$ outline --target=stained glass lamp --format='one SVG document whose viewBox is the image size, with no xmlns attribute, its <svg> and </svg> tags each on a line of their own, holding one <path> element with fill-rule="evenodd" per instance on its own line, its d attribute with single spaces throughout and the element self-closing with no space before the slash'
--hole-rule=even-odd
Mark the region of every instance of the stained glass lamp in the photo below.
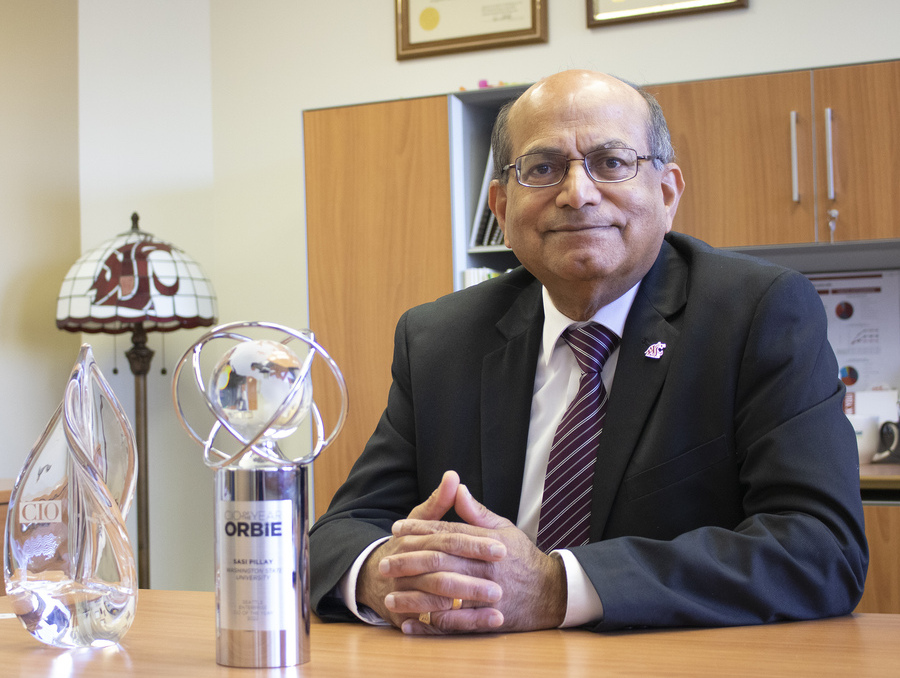
<svg viewBox="0 0 900 678">
<path fill-rule="evenodd" d="M 169 332 L 180 329 L 215 325 L 216 319 L 216 300 L 212 285 L 198 264 L 182 250 L 138 228 L 139 215 L 133 213 L 131 229 L 87 252 L 72 266 L 63 281 L 58 298 L 56 322 L 58 328 L 73 332 L 116 334 L 131 332 L 132 346 L 126 353 L 135 381 L 135 433 L 139 460 L 137 489 L 139 588 L 149 588 L 149 545 L 146 378 L 154 353 L 147 345 L 147 331 Z"/>
</svg>

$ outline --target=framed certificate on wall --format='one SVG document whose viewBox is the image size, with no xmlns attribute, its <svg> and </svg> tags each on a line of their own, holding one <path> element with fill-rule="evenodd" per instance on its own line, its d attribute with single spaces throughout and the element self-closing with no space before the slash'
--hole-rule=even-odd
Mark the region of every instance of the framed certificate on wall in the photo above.
<svg viewBox="0 0 900 678">
<path fill-rule="evenodd" d="M 685 14 L 720 9 L 747 7 L 749 0 L 674 0 L 670 1 L 658 0 L 587 0 L 587 27 L 595 27 L 618 23 L 659 18 L 665 16 Z"/>
<path fill-rule="evenodd" d="M 396 0 L 396 43 L 398 60 L 475 50 L 544 42 L 548 41 L 547 18 L 547 0 Z"/>
</svg>

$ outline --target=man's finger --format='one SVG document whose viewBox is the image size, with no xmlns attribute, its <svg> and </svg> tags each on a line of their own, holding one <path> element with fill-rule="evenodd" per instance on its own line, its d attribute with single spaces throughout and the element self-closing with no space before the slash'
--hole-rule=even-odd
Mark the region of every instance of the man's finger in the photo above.
<svg viewBox="0 0 900 678">
<path fill-rule="evenodd" d="M 392 592 L 385 597 L 385 605 L 393 613 L 418 613 L 424 611 L 451 610 L 454 599 L 459 599 L 467 607 L 475 607 L 479 605 L 494 605 L 502 599 L 502 588 L 494 582 L 470 576 L 456 575 L 452 577 L 433 575 L 426 575 L 408 580 L 416 587 L 411 589 L 402 588 Z M 406 580 L 400 583 L 405 586 Z"/>
<path fill-rule="evenodd" d="M 455 509 L 458 515 L 468 524 L 488 529 L 502 529 L 514 526 L 512 522 L 492 512 L 475 499 L 465 485 L 459 485 L 455 499 Z"/>
<path fill-rule="evenodd" d="M 443 476 L 440 484 L 425 501 L 412 509 L 409 514 L 409 518 L 424 520 L 440 520 L 453 506 L 456 499 L 460 482 L 458 474 L 454 471 L 446 471 Z"/>
<path fill-rule="evenodd" d="M 415 619 L 406 619 L 401 626 L 403 633 L 410 635 L 430 635 L 498 631 L 504 622 L 503 614 L 494 608 L 484 607 L 482 608 L 462 609 L 454 611 L 431 612 L 431 624 L 425 624 Z"/>
<path fill-rule="evenodd" d="M 501 541 L 490 537 L 475 535 L 457 531 L 440 529 L 451 524 L 435 521 L 402 521 L 395 524 L 394 537 L 404 537 L 403 542 L 398 541 L 396 550 L 386 558 L 416 552 L 434 552 L 483 561 L 497 561 L 506 556 L 507 548 Z"/>
</svg>

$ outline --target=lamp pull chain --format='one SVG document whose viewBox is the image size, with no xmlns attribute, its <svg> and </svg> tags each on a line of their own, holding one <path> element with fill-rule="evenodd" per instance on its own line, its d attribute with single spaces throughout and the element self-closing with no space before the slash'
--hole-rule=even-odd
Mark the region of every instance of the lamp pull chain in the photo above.
<svg viewBox="0 0 900 678">
<path fill-rule="evenodd" d="M 166 375 L 167 373 L 165 358 L 165 334 L 161 338 L 161 359 L 162 364 L 161 371 L 161 375 Z"/>
<path fill-rule="evenodd" d="M 115 376 L 119 373 L 117 363 L 117 358 L 118 354 L 117 347 L 117 335 L 114 334 L 113 337 L 114 347 L 113 351 L 114 361 L 112 372 Z"/>
</svg>

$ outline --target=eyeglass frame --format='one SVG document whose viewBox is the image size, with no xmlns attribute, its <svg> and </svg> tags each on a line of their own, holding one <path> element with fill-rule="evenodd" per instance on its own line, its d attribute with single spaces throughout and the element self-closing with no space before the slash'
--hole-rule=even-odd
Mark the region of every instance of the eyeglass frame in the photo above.
<svg viewBox="0 0 900 678">
<path fill-rule="evenodd" d="M 592 151 L 580 158 L 568 158 L 565 154 L 546 151 L 536 151 L 518 156 L 514 162 L 502 166 L 501 172 L 506 172 L 511 168 L 515 168 L 516 181 L 523 187 L 534 188 L 546 188 L 556 186 L 562 183 L 568 174 L 572 161 L 580 161 L 588 177 L 596 183 L 621 183 L 635 178 L 638 174 L 640 161 L 655 160 L 663 161 L 661 157 L 656 155 L 639 155 L 635 149 L 623 146 L 605 148 L 599 148 Z M 587 166 L 587 157 L 597 152 L 610 150 L 629 150 L 635 154 L 635 173 L 630 177 L 620 179 L 610 180 L 596 179 Z M 547 155 L 565 157 L 567 161 L 565 170 L 558 181 L 548 184 L 525 184 L 520 177 L 520 161 L 524 158 L 533 155 Z"/>
</svg>

